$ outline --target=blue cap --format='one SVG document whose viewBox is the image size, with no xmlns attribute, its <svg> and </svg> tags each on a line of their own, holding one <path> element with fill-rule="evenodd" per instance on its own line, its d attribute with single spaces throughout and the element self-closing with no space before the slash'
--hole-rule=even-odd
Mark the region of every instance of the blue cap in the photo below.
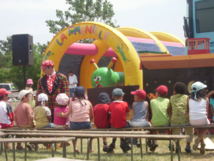
<svg viewBox="0 0 214 161">
<path fill-rule="evenodd" d="M 75 92 L 74 93 L 75 97 L 80 98 L 85 96 L 85 91 L 84 87 L 80 86 L 79 86 L 75 88 Z"/>
<path fill-rule="evenodd" d="M 124 96 L 124 94 L 125 94 L 121 88 L 115 88 L 114 90 L 113 88 L 112 95 L 113 96 L 118 96 L 121 97 L 119 96 Z"/>
<path fill-rule="evenodd" d="M 109 101 L 111 101 L 109 96 L 108 93 L 104 92 L 102 92 L 98 95 L 98 99 L 99 103 L 101 103 L 106 104 L 111 102 Z"/>
</svg>

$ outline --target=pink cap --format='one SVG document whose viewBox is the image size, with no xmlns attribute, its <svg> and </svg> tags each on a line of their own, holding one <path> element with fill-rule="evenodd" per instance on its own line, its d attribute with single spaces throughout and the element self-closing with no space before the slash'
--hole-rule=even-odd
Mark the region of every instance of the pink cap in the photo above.
<svg viewBox="0 0 214 161">
<path fill-rule="evenodd" d="M 167 95 L 168 93 L 168 87 L 164 85 L 161 85 L 156 88 L 156 92 L 160 93 L 162 95 Z"/>
<path fill-rule="evenodd" d="M 2 96 L 10 94 L 11 92 L 6 90 L 5 88 L 0 88 L 0 96 Z"/>
<path fill-rule="evenodd" d="M 33 80 L 31 79 L 27 79 L 26 84 L 31 85 L 33 85 Z"/>
<path fill-rule="evenodd" d="M 132 91 L 131 94 L 134 95 L 135 95 L 143 99 L 146 99 L 146 95 L 147 95 L 145 90 L 135 90 L 137 91 Z"/>
</svg>

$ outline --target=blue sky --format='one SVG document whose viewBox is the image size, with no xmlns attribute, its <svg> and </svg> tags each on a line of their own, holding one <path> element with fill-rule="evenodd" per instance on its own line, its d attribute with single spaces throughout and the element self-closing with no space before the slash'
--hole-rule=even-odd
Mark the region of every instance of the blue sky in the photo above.
<svg viewBox="0 0 214 161">
<path fill-rule="evenodd" d="M 183 32 L 183 17 L 186 16 L 186 0 L 110 0 L 114 7 L 115 14 L 114 18 L 118 24 L 122 27 L 126 26 L 139 28 L 148 31 L 158 31 L 167 32 L 175 35 L 183 39 L 184 39 Z M 55 19 L 55 10 L 58 9 L 63 10 L 67 9 L 67 5 L 65 4 L 65 0 L 0 0 L 1 5 L 0 6 L 0 40 L 5 40 L 7 36 L 10 36 L 14 34 L 18 34 L 27 33 L 32 35 L 34 39 L 34 42 L 44 43 L 51 40 L 54 35 L 49 33 L 48 27 L 46 25 L 45 20 Z"/>
</svg>

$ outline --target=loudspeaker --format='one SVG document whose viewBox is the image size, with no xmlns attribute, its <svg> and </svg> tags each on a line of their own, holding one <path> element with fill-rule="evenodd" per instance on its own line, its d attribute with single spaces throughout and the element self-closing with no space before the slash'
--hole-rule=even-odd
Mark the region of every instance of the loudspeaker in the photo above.
<svg viewBox="0 0 214 161">
<path fill-rule="evenodd" d="M 33 37 L 31 35 L 27 34 L 19 34 L 17 35 L 13 35 L 12 38 L 12 47 L 13 65 L 33 65 L 33 54 L 32 50 L 33 44 Z"/>
</svg>

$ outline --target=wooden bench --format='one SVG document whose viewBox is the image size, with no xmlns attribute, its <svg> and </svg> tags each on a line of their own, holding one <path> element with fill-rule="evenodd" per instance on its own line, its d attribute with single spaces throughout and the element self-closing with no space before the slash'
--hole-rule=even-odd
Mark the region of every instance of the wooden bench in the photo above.
<svg viewBox="0 0 214 161">
<path fill-rule="evenodd" d="M 73 159 L 59 158 L 45 158 L 47 159 L 43 159 L 35 160 L 36 161 L 84 161 L 86 160 Z"/>
<path fill-rule="evenodd" d="M 12 143 L 13 147 L 13 159 L 14 161 L 16 160 L 15 153 L 15 143 L 25 143 L 25 161 L 27 160 L 27 147 L 26 147 L 28 142 L 33 143 L 62 143 L 63 145 L 63 154 L 62 152 L 63 157 L 66 157 L 66 142 L 70 141 L 73 138 L 63 137 L 59 138 L 53 137 L 47 137 L 49 138 L 45 137 L 47 138 L 0 138 L 0 143 L 3 143 L 5 146 L 5 143 Z M 6 161 L 8 161 L 7 152 L 6 146 L 5 148 L 4 146 L 5 154 Z M 53 149 L 52 148 L 52 156 L 54 156 L 53 152 L 54 153 Z"/>
<path fill-rule="evenodd" d="M 61 131 L 56 130 L 52 130 L 48 131 L 44 130 L 11 130 L 6 132 L 8 133 L 8 134 L 17 136 L 34 137 L 52 137 L 53 135 L 49 135 L 49 133 L 54 133 L 54 135 L 54 136 L 59 137 L 65 136 L 68 137 L 72 136 L 72 138 L 75 135 L 70 135 L 72 132 L 72 134 L 76 134 L 75 136 L 78 136 L 79 133 L 90 134 L 106 134 L 106 131 L 99 131 L 77 130 L 59 130 Z M 108 131 L 108 133 L 110 132 L 112 134 L 122 134 L 120 133 L 127 134 L 149 134 L 149 131 L 121 131 L 123 132 L 116 130 L 118 131 Z M 80 139 L 80 152 L 83 153 L 83 139 L 88 139 L 88 137 L 83 138 L 82 136 Z M 31 135 L 33 133 L 42 133 L 42 134 L 35 135 L 37 134 Z M 89 154 L 89 149 L 87 149 L 87 157 Z M 76 157 L 76 154 L 74 150 L 74 157 Z M 69 135 L 66 135 L 67 134 Z"/>
<path fill-rule="evenodd" d="M 140 149 L 141 157 L 143 157 L 142 146 L 141 138 L 142 139 L 146 139 L 163 140 L 167 140 L 171 141 L 174 140 L 179 149 L 180 147 L 180 140 L 188 138 L 190 136 L 184 135 L 152 135 L 144 134 L 141 132 L 136 131 L 135 133 L 133 130 L 133 133 L 125 134 L 123 130 L 121 133 L 115 133 L 111 131 L 107 131 L 104 133 L 91 133 L 87 131 L 82 132 L 78 133 L 77 132 L 65 133 L 47 133 L 49 132 L 42 133 L 36 132 L 35 134 L 32 130 L 32 132 L 28 132 L 22 133 L 24 132 L 18 133 L 16 132 L 12 133 L 11 131 L 10 135 L 22 136 L 29 137 L 47 137 L 47 136 L 51 137 L 55 136 L 60 137 L 69 137 L 88 138 L 93 138 L 97 139 L 98 156 L 98 160 L 100 161 L 100 140 L 98 139 L 105 137 L 127 138 L 129 138 L 132 140 L 134 138 L 140 138 L 140 145 L 141 143 Z M 133 161 L 133 146 L 131 143 L 131 160 Z M 173 160 L 173 152 L 171 149 L 171 160 Z M 177 153 L 178 157 L 178 160 L 180 160 L 180 152 Z M 89 153 L 87 149 L 87 159 L 89 159 Z M 75 157 L 75 152 L 74 155 Z"/>
<path fill-rule="evenodd" d="M 140 127 L 123 128 L 95 128 L 80 130 L 74 130 L 62 128 L 48 128 L 32 129 L 27 129 L 19 128 L 15 127 L 15 128 L 4 129 L 0 129 L 0 131 L 7 132 L 14 131 L 12 132 L 17 131 L 27 131 L 25 130 L 34 131 L 51 131 L 49 132 L 53 131 L 56 132 L 65 131 L 63 132 L 70 131 L 68 132 L 73 131 L 144 131 L 144 128 Z"/>
<path fill-rule="evenodd" d="M 0 131 L 0 138 L 5 136 L 8 135 L 7 133 Z"/>
<path fill-rule="evenodd" d="M 181 128 L 179 129 L 186 128 L 192 128 L 199 129 L 197 128 L 202 129 L 207 129 L 214 128 L 214 124 L 208 124 L 210 125 L 199 126 L 185 125 L 178 125 L 172 126 L 174 125 L 170 126 L 155 126 L 147 127 L 143 127 L 144 130 L 168 130 L 173 129 L 177 129 Z"/>
<path fill-rule="evenodd" d="M 113 128 L 98 128 L 100 129 L 95 128 L 80 130 L 72 130 L 61 128 L 50 128 L 36 129 L 32 129 L 30 130 L 41 131 L 55 131 L 53 132 L 65 131 L 63 132 L 70 131 L 68 132 L 73 131 L 135 131 L 148 130 L 152 131 L 153 130 L 167 130 L 176 129 L 181 128 L 179 129 L 186 128 L 200 128 L 207 129 L 214 128 L 214 124 L 208 124 L 210 125 L 200 126 L 185 125 L 167 126 L 159 126 L 143 127 L 138 127 L 122 128 L 117 128 L 119 129 Z M 27 129 L 22 129 L 17 127 L 13 127 L 13 128 L 4 129 L 0 129 L 0 131 L 6 132 L 15 131 L 24 131 Z"/>
<path fill-rule="evenodd" d="M 114 134 L 122 134 L 120 133 L 127 134 L 139 134 L 137 133 L 144 134 L 148 134 L 151 132 L 147 131 L 118 131 L 120 130 L 114 131 L 102 131 L 98 130 L 94 131 L 96 130 L 91 131 L 79 130 L 59 130 L 61 131 L 55 130 L 47 130 L 49 131 L 43 130 L 10 130 L 8 131 L 4 131 L 8 134 L 23 133 L 58 133 L 56 134 L 61 133 L 65 134 L 76 133 L 85 133 L 92 134 L 94 133 L 105 134 L 106 132 Z"/>
<path fill-rule="evenodd" d="M 148 131 L 159 130 L 169 130 L 179 128 L 202 128 L 207 129 L 214 128 L 214 124 L 209 124 L 211 125 L 201 126 L 196 126 L 186 125 L 174 126 L 156 127 L 142 127 L 144 128 L 135 127 L 119 129 L 108 128 L 106 129 L 95 129 L 95 128 L 84 130 L 68 130 L 61 128 L 58 130 L 54 128 L 45 129 L 33 130 L 24 130 L 17 128 L 4 129 L 1 131 L 4 131 L 8 133 L 14 132 L 18 132 L 19 133 L 28 131 L 36 133 L 63 133 L 63 137 L 65 133 L 72 133 L 78 135 L 78 137 L 83 138 L 91 138 L 85 135 L 85 134 L 89 135 L 90 134 L 101 134 L 103 135 L 97 138 L 107 137 L 108 136 L 104 136 L 102 133 L 110 132 L 113 134 L 114 132 L 114 136 L 115 138 L 115 134 L 119 134 L 122 133 L 128 135 L 131 133 L 134 134 L 136 133 L 135 130 L 139 130 L 136 132 L 138 132 L 142 130 L 150 130 Z M 77 134 L 80 133 L 84 135 L 85 137 Z M 174 140 L 169 138 L 168 138 L 167 140 Z M 150 138 L 144 138 L 147 139 L 152 139 Z M 139 135 L 139 132 L 138 134 L 135 135 Z M 146 131 L 141 131 L 143 132 L 144 132 Z M 147 131 L 145 132 L 147 133 L 148 133 Z M 108 137 L 110 137 L 109 134 Z M 82 145 L 81 148 L 82 150 Z M 99 154 L 98 157 L 99 159 Z M 70 134 L 69 136 L 71 136 Z M 74 136 L 73 134 L 72 136 Z M 150 134 L 149 136 L 151 136 Z M 160 138 L 159 140 L 161 140 Z M 75 156 L 75 153 L 74 154 Z"/>
<path fill-rule="evenodd" d="M 51 131 L 33 130 L 23 130 L 19 131 L 15 130 L 16 131 L 12 130 L 14 131 L 8 131 L 8 135 L 9 134 L 13 136 L 26 137 L 54 137 L 52 136 L 59 137 L 76 137 L 80 138 L 81 154 L 83 151 L 83 146 L 82 139 L 84 138 L 88 139 L 88 137 L 78 137 L 80 133 L 81 134 L 91 134 L 89 135 L 95 134 L 99 134 L 103 136 L 106 134 L 106 131 L 86 131 L 82 130 L 78 131 L 77 130 L 57 131 Z M 108 135 L 110 133 L 113 135 L 120 134 L 133 134 L 137 135 L 140 134 L 149 134 L 149 131 L 122 131 L 124 132 L 118 131 L 108 131 Z M 75 151 L 74 153 L 74 157 L 76 157 Z M 87 150 L 87 155 L 89 152 L 87 148 Z"/>
</svg>

